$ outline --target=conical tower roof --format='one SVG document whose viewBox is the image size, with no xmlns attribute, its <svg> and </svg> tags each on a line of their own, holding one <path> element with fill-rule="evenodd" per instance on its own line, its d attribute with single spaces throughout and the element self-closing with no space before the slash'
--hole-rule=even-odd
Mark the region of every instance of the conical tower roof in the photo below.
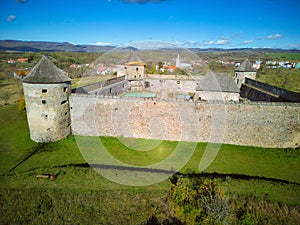
<svg viewBox="0 0 300 225">
<path fill-rule="evenodd" d="M 61 83 L 71 81 L 71 79 L 64 75 L 64 73 L 60 70 L 45 56 L 43 56 L 41 60 L 37 63 L 31 71 L 22 81 L 25 83 L 37 83 L 42 84 Z"/>
<path fill-rule="evenodd" d="M 135 62 L 142 62 L 140 58 L 138 57 L 136 53 L 131 50 L 130 50 L 129 54 L 121 61 L 120 60 L 120 64 L 125 64 Z"/>
<path fill-rule="evenodd" d="M 238 68 L 235 69 L 236 72 L 256 72 L 255 68 L 253 66 L 249 60 L 247 59 L 245 59 Z"/>
</svg>

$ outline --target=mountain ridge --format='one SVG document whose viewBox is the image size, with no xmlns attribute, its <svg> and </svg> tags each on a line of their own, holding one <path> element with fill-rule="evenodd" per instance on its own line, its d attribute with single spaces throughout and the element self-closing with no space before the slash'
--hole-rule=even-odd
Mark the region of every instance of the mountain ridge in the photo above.
<svg viewBox="0 0 300 225">
<path fill-rule="evenodd" d="M 61 51 L 72 52 L 107 52 L 117 47 L 110 45 L 104 45 L 80 44 L 72 44 L 68 42 L 62 42 L 40 41 L 32 41 L 10 40 L 0 40 L 0 51 L 5 51 L 28 52 L 40 52 L 44 51 L 49 52 Z M 192 51 L 197 52 L 211 52 L 234 51 L 257 51 L 262 52 L 285 53 L 300 53 L 300 50 L 296 49 L 289 49 L 267 48 L 233 48 L 229 49 L 221 48 L 185 48 Z M 138 51 L 139 49 L 130 46 L 120 49 Z M 175 47 L 173 48 L 168 48 L 168 50 L 173 49 L 184 49 L 182 48 Z M 161 51 L 167 48 L 159 48 Z"/>
</svg>

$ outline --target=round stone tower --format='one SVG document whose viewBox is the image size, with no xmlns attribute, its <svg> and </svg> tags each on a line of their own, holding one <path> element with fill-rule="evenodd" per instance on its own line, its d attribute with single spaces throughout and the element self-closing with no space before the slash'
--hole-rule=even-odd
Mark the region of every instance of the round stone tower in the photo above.
<svg viewBox="0 0 300 225">
<path fill-rule="evenodd" d="M 26 105 L 27 117 L 30 133 L 30 137 L 33 141 L 40 142 L 50 142 L 62 139 L 70 135 L 71 131 L 71 125 L 69 105 L 69 96 L 71 92 L 71 81 L 68 77 L 64 75 L 62 71 L 57 68 L 47 57 L 43 56 L 42 58 L 26 77 L 22 80 Z"/>
</svg>

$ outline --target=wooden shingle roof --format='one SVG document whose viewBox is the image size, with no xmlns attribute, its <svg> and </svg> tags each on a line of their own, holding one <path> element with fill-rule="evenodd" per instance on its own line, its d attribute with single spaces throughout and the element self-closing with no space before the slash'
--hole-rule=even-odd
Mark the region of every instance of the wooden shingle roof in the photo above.
<svg viewBox="0 0 300 225">
<path fill-rule="evenodd" d="M 255 68 L 253 66 L 249 60 L 247 59 L 245 59 L 238 68 L 235 69 L 236 72 L 256 72 Z"/>
<path fill-rule="evenodd" d="M 34 83 L 45 84 L 58 83 L 62 83 L 71 81 L 71 79 L 69 78 L 60 70 L 45 56 L 43 56 L 41 60 L 37 63 L 27 76 L 21 80 L 25 83 Z"/>
<path fill-rule="evenodd" d="M 198 91 L 205 91 L 220 92 L 224 92 L 239 93 L 240 91 L 230 74 L 222 73 L 219 74 L 217 73 L 210 72 L 206 74 L 206 76 L 201 80 L 200 81 L 198 87 L 195 89 Z"/>
<path fill-rule="evenodd" d="M 141 65 L 142 61 L 139 57 L 138 57 L 136 53 L 131 50 L 130 50 L 129 54 L 119 63 L 123 65 L 130 63 L 135 63 L 139 62 Z"/>
</svg>

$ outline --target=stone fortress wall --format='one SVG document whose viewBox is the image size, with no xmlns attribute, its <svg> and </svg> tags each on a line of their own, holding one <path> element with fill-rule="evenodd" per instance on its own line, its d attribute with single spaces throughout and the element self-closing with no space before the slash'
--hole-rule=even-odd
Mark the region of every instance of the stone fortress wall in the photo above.
<svg viewBox="0 0 300 225">
<path fill-rule="evenodd" d="M 152 100 L 148 100 L 137 98 L 130 98 L 117 96 L 111 97 L 96 96 L 80 94 L 70 94 L 70 108 L 73 134 L 87 136 L 111 136 L 116 137 L 120 136 L 136 138 L 155 139 L 161 139 L 166 140 L 223 143 L 252 146 L 269 147 L 279 147 L 283 148 L 290 147 L 299 147 L 300 135 L 300 103 L 294 103 L 238 102 L 209 102 L 201 101 L 199 102 L 172 100 L 167 101 L 158 99 Z"/>
<path fill-rule="evenodd" d="M 300 137 L 300 103 L 294 103 L 240 102 L 231 100 L 221 101 L 200 98 L 190 98 L 190 92 L 194 93 L 200 91 L 217 96 L 215 91 L 222 94 L 228 92 L 239 96 L 239 92 L 232 88 L 232 84 L 237 88 L 230 76 L 221 75 L 207 76 L 201 78 L 169 76 L 165 77 L 155 76 L 137 77 L 137 80 L 129 80 L 124 76 L 117 77 L 104 81 L 78 88 L 71 91 L 71 80 L 60 71 L 45 55 L 40 61 L 23 80 L 24 93 L 31 139 L 37 142 L 49 142 L 61 139 L 70 135 L 72 130 L 73 134 L 87 136 L 120 136 L 136 138 L 183 141 L 222 143 L 267 147 L 299 147 Z M 138 98 L 130 98 L 121 95 L 133 88 L 156 93 L 150 97 L 141 94 Z M 242 64 L 245 70 L 252 65 L 246 59 Z M 136 63 L 125 65 L 136 67 Z M 141 70 L 136 68 L 133 75 Z M 140 87 L 136 87 L 140 82 L 144 82 Z M 203 83 L 198 90 L 198 82 Z M 214 85 L 218 85 L 217 91 Z"/>
</svg>

